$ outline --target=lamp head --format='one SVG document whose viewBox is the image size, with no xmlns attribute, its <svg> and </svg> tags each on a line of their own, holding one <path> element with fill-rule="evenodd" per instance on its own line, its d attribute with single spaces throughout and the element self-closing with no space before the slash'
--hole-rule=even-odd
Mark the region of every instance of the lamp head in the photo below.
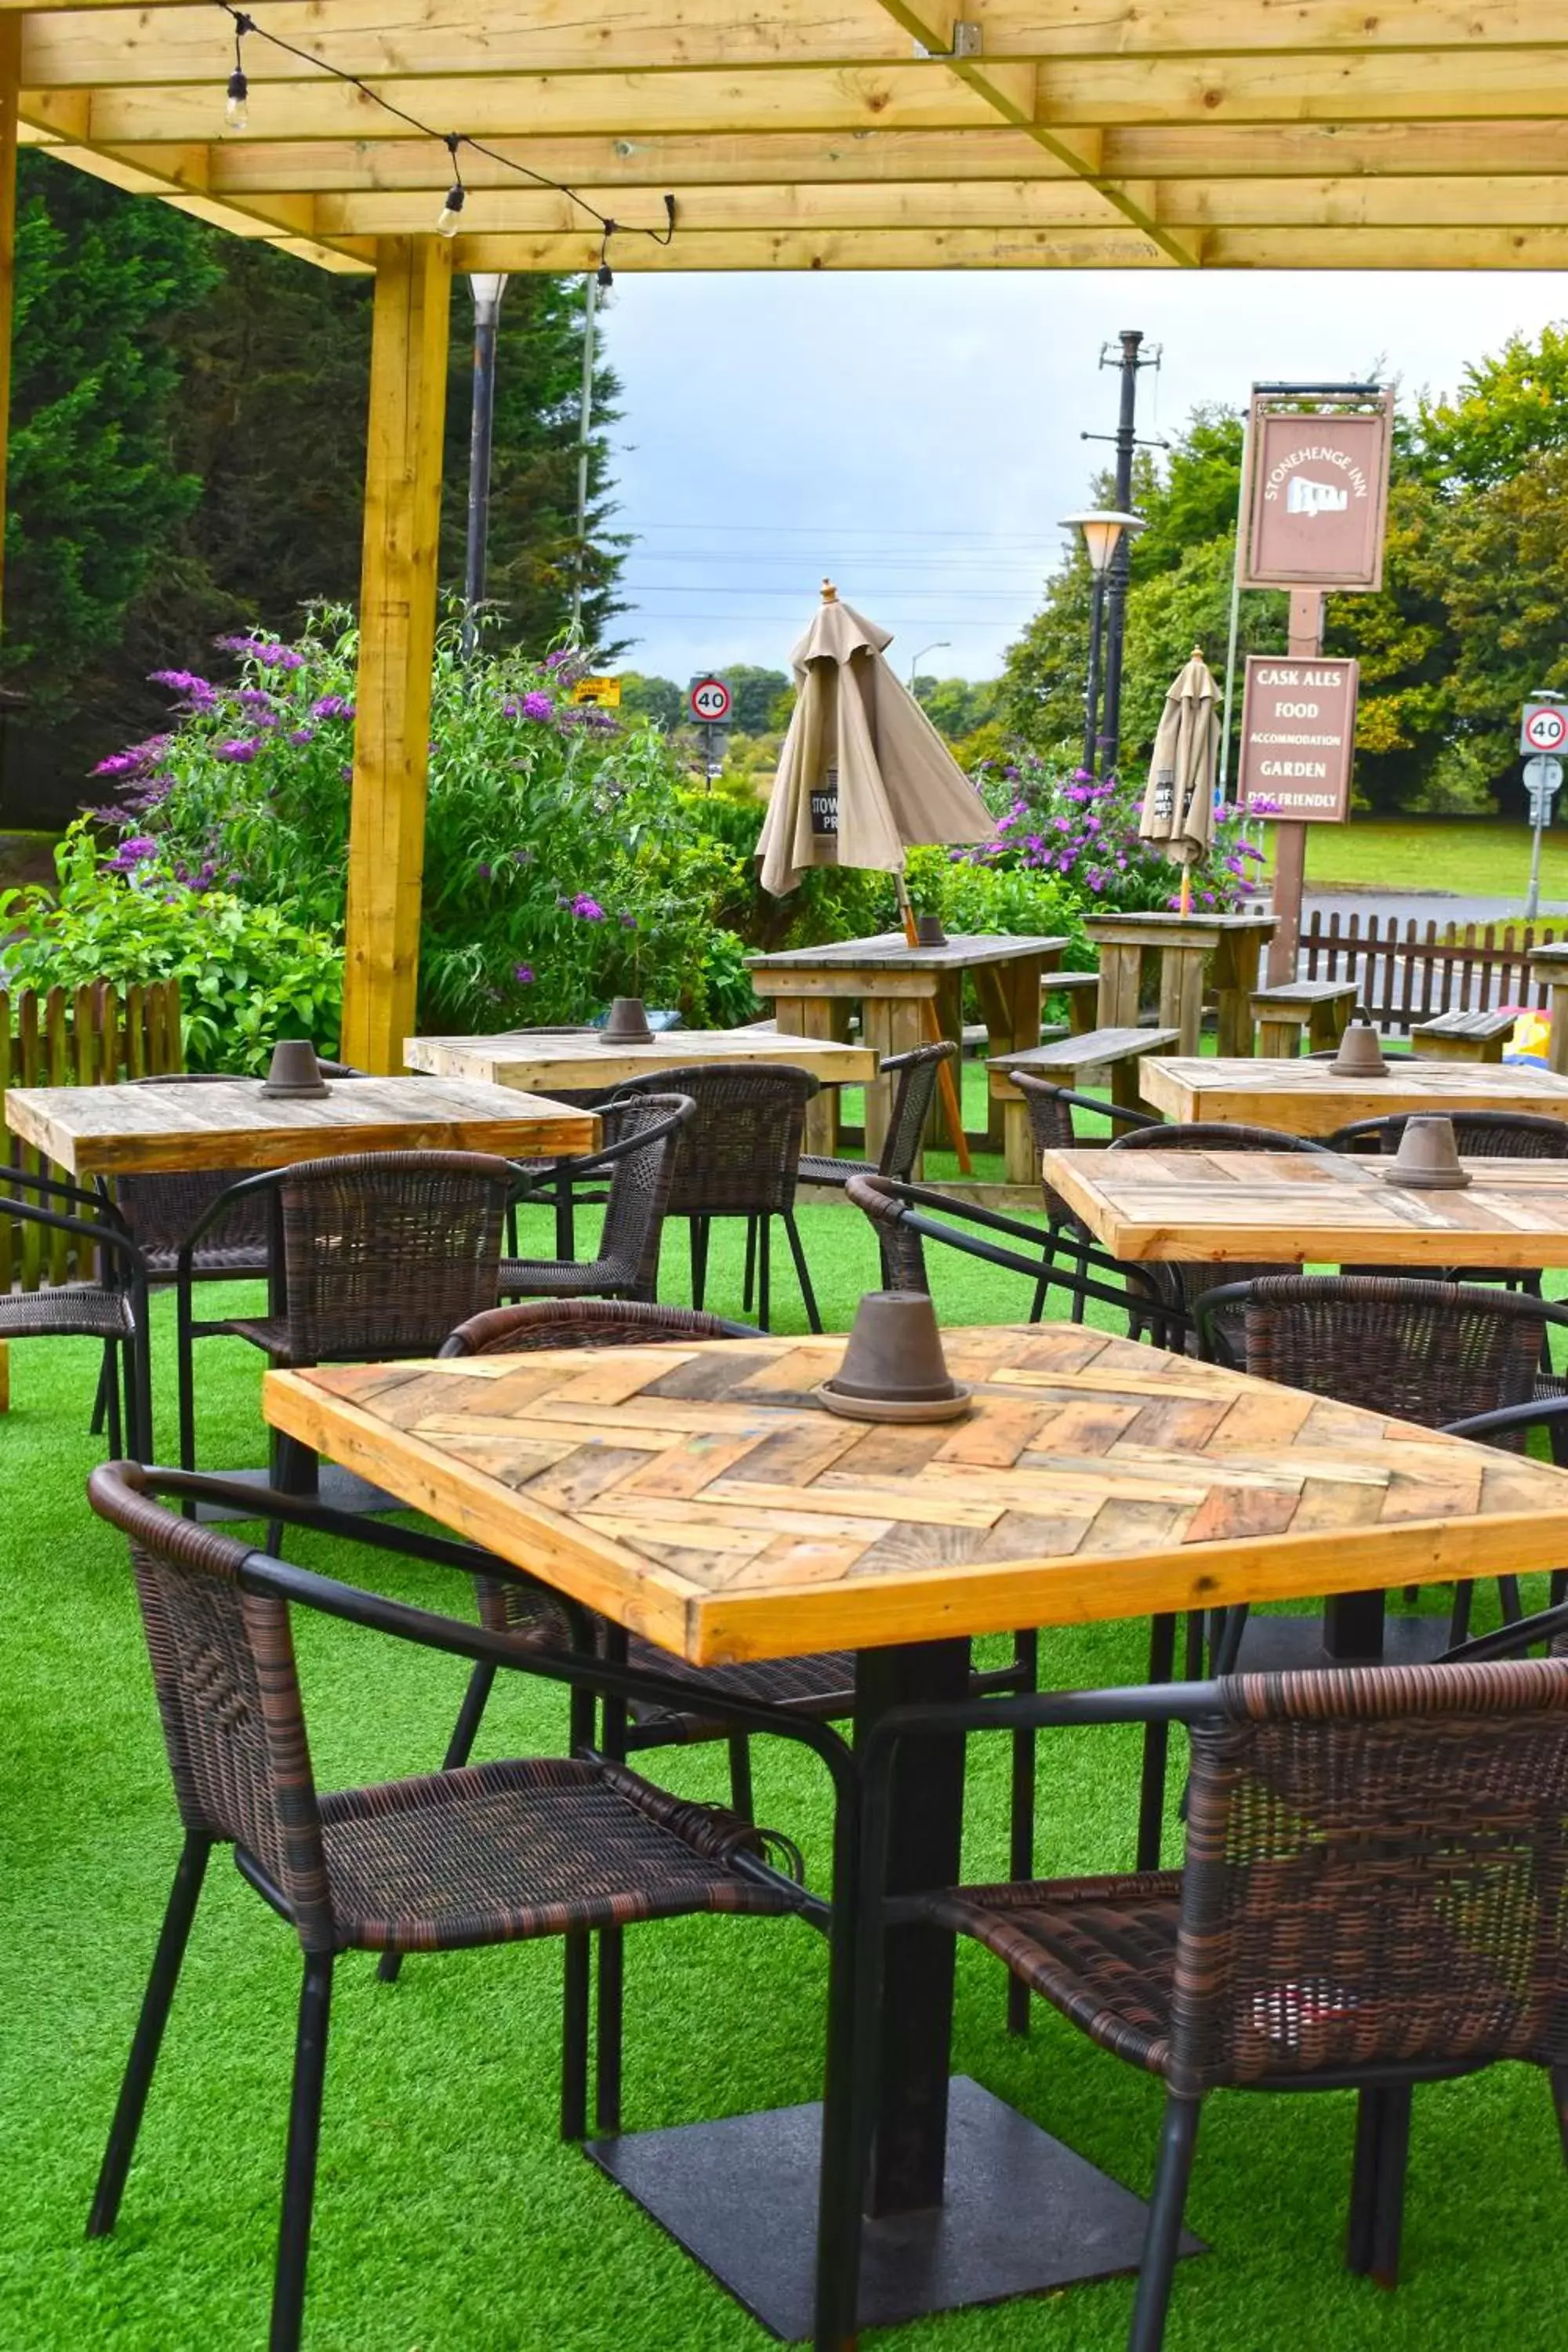
<svg viewBox="0 0 1568 2352">
<path fill-rule="evenodd" d="M 1102 576 L 1109 569 L 1123 534 L 1134 534 L 1146 527 L 1145 519 L 1117 509 L 1094 509 L 1076 512 L 1061 519 L 1062 528 L 1075 528 L 1081 532 L 1091 569 L 1096 576 Z"/>
</svg>

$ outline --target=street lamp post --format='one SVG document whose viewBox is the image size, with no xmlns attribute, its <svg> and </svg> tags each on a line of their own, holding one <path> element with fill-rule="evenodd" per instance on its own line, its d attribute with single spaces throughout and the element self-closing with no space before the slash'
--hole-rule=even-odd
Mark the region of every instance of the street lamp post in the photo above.
<svg viewBox="0 0 1568 2352">
<path fill-rule="evenodd" d="M 1077 529 L 1082 536 L 1091 572 L 1091 612 L 1088 670 L 1086 682 L 1083 767 L 1091 775 L 1098 772 L 1100 652 L 1107 574 L 1124 535 L 1134 533 L 1145 527 L 1144 519 L 1115 509 L 1079 511 L 1062 519 L 1062 528 Z"/>
<path fill-rule="evenodd" d="M 474 307 L 474 332 L 469 465 L 461 650 L 465 660 L 473 655 L 479 637 L 478 614 L 485 595 L 495 394 L 495 365 L 500 309 L 507 283 L 504 273 L 470 274 L 469 283 Z"/>
<path fill-rule="evenodd" d="M 921 649 L 911 659 L 909 682 L 911 695 L 915 689 L 920 663 L 931 651 L 951 649 L 951 641 L 936 641 Z"/>
</svg>

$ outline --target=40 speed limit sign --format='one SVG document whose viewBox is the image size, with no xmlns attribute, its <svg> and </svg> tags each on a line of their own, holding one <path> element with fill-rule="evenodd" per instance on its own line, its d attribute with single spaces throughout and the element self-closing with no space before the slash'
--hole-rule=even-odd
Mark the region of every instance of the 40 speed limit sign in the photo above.
<svg viewBox="0 0 1568 2352">
<path fill-rule="evenodd" d="M 689 696 L 689 706 L 694 719 L 707 725 L 719 725 L 729 717 L 731 707 L 731 689 L 721 678 L 706 677 L 692 682 Z"/>
<path fill-rule="evenodd" d="M 1530 702 L 1524 708 L 1521 722 L 1521 751 L 1527 754 L 1550 756 L 1562 751 L 1568 742 L 1568 703 Z"/>
</svg>

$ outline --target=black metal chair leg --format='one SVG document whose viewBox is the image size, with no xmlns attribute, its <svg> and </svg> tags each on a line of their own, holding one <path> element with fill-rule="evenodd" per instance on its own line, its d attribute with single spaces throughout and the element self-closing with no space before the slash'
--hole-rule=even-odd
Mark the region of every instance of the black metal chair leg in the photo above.
<svg viewBox="0 0 1568 2352">
<path fill-rule="evenodd" d="M 1034 1876 L 1037 1735 L 1032 1726 L 1016 1730 L 1012 1737 L 1009 1843 L 1009 1875 L 1014 1882 L 1028 1881 Z M 1031 1999 L 1028 1986 L 1009 1972 L 1007 1979 L 1006 2030 L 1013 2035 L 1026 2035 L 1030 2024 Z M 1016 1637 L 1015 1658 L 1020 1671 L 1020 1686 L 1026 1694 L 1037 1688 L 1038 1635 L 1031 1631 Z"/>
<path fill-rule="evenodd" d="M 764 1332 L 771 1329 L 771 1215 L 761 1215 L 759 1221 L 757 1311 L 757 1323 Z"/>
<path fill-rule="evenodd" d="M 1160 2352 L 1201 2114 L 1201 2100 L 1168 2094 L 1162 2126 L 1154 2189 L 1151 2202 L 1129 2340 L 1129 2352 Z"/>
<path fill-rule="evenodd" d="M 89 1436 L 98 1437 L 103 1433 L 110 1400 L 118 1378 L 114 1342 L 106 1339 L 103 1344 L 99 1380 L 89 1431 Z"/>
<path fill-rule="evenodd" d="M 1448 1646 L 1456 1646 L 1468 1638 L 1474 1595 L 1474 1581 L 1467 1580 L 1455 1585 L 1448 1633 Z"/>
<path fill-rule="evenodd" d="M 623 2037 L 625 1938 L 623 1929 L 604 1929 L 599 1934 L 596 1991 L 597 2032 L 595 2100 L 595 2125 L 600 2133 L 613 2134 L 620 2130 Z"/>
<path fill-rule="evenodd" d="M 136 1416 L 132 1408 L 122 1417 L 121 1381 L 124 1369 L 120 1343 L 109 1343 L 115 1360 L 104 1400 L 105 1414 L 107 1422 L 110 1459 L 121 1459 L 125 1432 L 134 1422 Z"/>
<path fill-rule="evenodd" d="M 563 1937 L 563 2011 L 561 2107 L 561 2137 L 567 2141 L 581 2140 L 586 2135 L 591 1937 L 585 1931 L 573 1931 Z"/>
<path fill-rule="evenodd" d="M 1169 1742 L 1169 1724 L 1152 1721 L 1145 1725 L 1135 1868 L 1142 1872 L 1160 1868 Z M 1151 1684 L 1169 1683 L 1173 1673 L 1176 1622 L 1173 1614 L 1158 1616 L 1152 1620 L 1148 1680 Z"/>
<path fill-rule="evenodd" d="M 194 1349 L 191 1304 L 188 1293 L 183 1286 L 178 1293 L 176 1345 L 177 1352 L 177 1392 L 179 1461 L 181 1468 L 194 1472 L 195 1465 Z"/>
<path fill-rule="evenodd" d="M 805 1304 L 809 1327 L 813 1333 L 820 1333 L 823 1328 L 810 1276 L 805 1252 L 794 1212 L 790 1210 L 783 1213 L 783 1221 Z"/>
<path fill-rule="evenodd" d="M 1549 2068 L 1549 2079 L 1565 2164 L 1568 2164 L 1568 2065 L 1558 2065 Z"/>
<path fill-rule="evenodd" d="M 689 1220 L 689 1234 L 692 1306 L 699 1310 L 702 1308 L 705 1297 L 710 1223 L 706 1217 L 695 1216 Z"/>
<path fill-rule="evenodd" d="M 1504 1622 L 1508 1623 L 1518 1623 L 1523 1615 L 1518 1576 L 1514 1574 L 1502 1574 L 1497 1580 L 1499 1596 Z"/>
<path fill-rule="evenodd" d="M 474 1664 L 441 1767 L 442 1771 L 457 1770 L 468 1762 L 494 1681 L 495 1666 L 482 1660 Z M 381 1956 L 377 1972 L 381 1982 L 397 1982 L 405 1955 L 387 1951 Z"/>
<path fill-rule="evenodd" d="M 188 1832 L 173 1882 L 87 2225 L 89 2237 L 107 2235 L 114 2226 L 210 1853 L 210 1840 Z"/>
<path fill-rule="evenodd" d="M 332 1970 L 331 1953 L 307 1953 L 301 1987 L 268 2352 L 296 2352 L 300 2341 L 326 2062 Z"/>
<path fill-rule="evenodd" d="M 731 1735 L 728 1741 L 731 1809 L 738 1817 L 748 1822 L 755 1821 L 751 1748 L 749 1738 L 743 1733 Z"/>
<path fill-rule="evenodd" d="M 1409 2084 L 1364 2086 L 1359 2095 L 1346 2257 L 1348 2268 L 1391 2290 L 1397 2283 L 1412 2098 Z"/>
<path fill-rule="evenodd" d="M 742 1310 L 749 1315 L 752 1310 L 756 1274 L 757 1219 L 750 1215 L 746 1221 L 744 1269 L 743 1273 Z"/>
</svg>

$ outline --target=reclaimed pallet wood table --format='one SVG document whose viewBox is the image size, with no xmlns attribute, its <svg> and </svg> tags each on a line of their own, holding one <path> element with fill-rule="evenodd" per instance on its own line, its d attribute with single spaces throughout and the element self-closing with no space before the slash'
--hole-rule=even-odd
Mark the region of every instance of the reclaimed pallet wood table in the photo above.
<svg viewBox="0 0 1568 2352">
<path fill-rule="evenodd" d="M 1471 1186 L 1449 1192 L 1411 1191 L 1387 1181 L 1391 1161 L 1339 1154 L 1066 1150 L 1043 1154 L 1043 1173 L 1112 1255 L 1130 1260 L 1350 1265 L 1424 1270 L 1507 1267 L 1523 1272 L 1568 1267 L 1568 1162 L 1479 1158 L 1467 1162 Z"/>
<path fill-rule="evenodd" d="M 1239 1055 L 1253 1050 L 1248 999 L 1258 983 L 1259 952 L 1272 937 L 1277 924 L 1272 914 L 1255 912 L 1191 915 L 1155 910 L 1134 914 L 1100 914 L 1086 919 L 1085 929 L 1099 949 L 1100 979 L 1097 1024 L 1103 1027 L 1136 1026 L 1139 1017 L 1142 957 L 1147 949 L 1160 956 L 1159 1024 L 1178 1030 L 1184 1054 L 1198 1052 L 1205 964 L 1211 957 L 1220 1054 Z"/>
<path fill-rule="evenodd" d="M 858 1656 L 857 1729 L 894 1706 L 963 1696 L 972 1635 L 1557 1566 L 1568 1558 L 1568 1474 L 1073 1325 L 952 1330 L 950 1369 L 975 1390 L 970 1417 L 939 1427 L 871 1426 L 833 1419 L 814 1394 L 842 1360 L 843 1339 L 769 1339 L 270 1373 L 265 1408 L 273 1423 L 693 1665 L 852 1648 Z M 892 1930 L 875 2169 L 860 2317 L 864 2327 L 1134 2267 L 1144 2209 L 1074 2154 L 972 2084 L 949 2082 L 953 1976 L 952 1938 L 912 1927 Z M 817 2110 L 795 2108 L 600 2141 L 593 2155 L 782 2337 L 810 2332 Z M 903 1891 L 955 1882 L 963 1822 L 963 1742 L 909 1748 L 896 1795 L 894 1845 Z M 995 2230 L 997 2196 L 1028 2228 Z"/>
<path fill-rule="evenodd" d="M 770 1030 L 746 1029 L 728 1031 L 668 1030 L 644 1045 L 605 1046 L 595 1033 L 562 1031 L 451 1037 L 412 1037 L 404 1042 L 405 1063 L 409 1069 L 445 1077 L 470 1079 L 546 1096 L 556 1088 L 572 1092 L 613 1086 L 687 1065 L 711 1061 L 786 1065 L 805 1069 L 826 1086 L 862 1085 L 878 1077 L 878 1058 L 870 1047 Z"/>
<path fill-rule="evenodd" d="M 1139 1066 L 1139 1081 L 1144 1102 L 1177 1122 L 1219 1120 L 1259 1124 L 1303 1137 L 1322 1137 L 1354 1120 L 1410 1112 L 1458 1115 L 1468 1110 L 1521 1111 L 1568 1119 L 1568 1077 L 1529 1066 L 1465 1065 L 1403 1055 L 1392 1058 L 1382 1077 L 1343 1077 L 1325 1060 L 1147 1056 Z"/>
<path fill-rule="evenodd" d="M 853 1003 L 860 1005 L 862 1038 L 880 1058 L 909 1050 L 925 1040 L 922 1003 L 934 1001 L 942 1031 L 962 1047 L 963 982 L 972 982 L 994 1054 L 1038 1044 L 1041 1025 L 1041 974 L 1056 970 L 1068 942 L 1065 938 L 1021 936 L 954 937 L 938 947 L 910 947 L 901 931 L 802 950 L 748 957 L 755 993 L 773 1000 L 780 1029 L 813 1036 L 842 1035 Z M 1033 1182 L 1026 1116 L 1021 1105 L 995 1107 L 987 1134 L 973 1140 L 1004 1150 L 1008 1183 Z M 826 1093 L 807 1107 L 805 1150 L 830 1157 L 838 1150 L 837 1096 Z M 866 1087 L 865 1154 L 874 1161 L 879 1153 L 890 1112 L 892 1086 L 880 1078 Z"/>
<path fill-rule="evenodd" d="M 1455 1009 L 1415 1025 L 1411 1032 L 1411 1052 L 1425 1058 L 1500 1065 L 1518 1015 L 1510 1011 L 1491 1010 L 1465 1011 Z"/>
<path fill-rule="evenodd" d="M 1249 1017 L 1256 1024 L 1258 1055 L 1264 1059 L 1288 1058 L 1301 1053 L 1305 1037 L 1308 1051 L 1336 1049 L 1353 1014 L 1357 994 L 1357 983 L 1300 980 L 1253 992 L 1249 1002 Z"/>
<path fill-rule="evenodd" d="M 539 1158 L 590 1152 L 599 1138 L 595 1115 L 500 1087 L 467 1081 L 413 1078 L 359 1078 L 332 1082 L 324 1098 L 267 1097 L 255 1078 L 216 1084 L 13 1088 L 5 1096 L 6 1126 L 57 1164 L 78 1177 L 204 1170 L 258 1171 L 345 1153 L 413 1150 L 448 1150 Z"/>
</svg>

